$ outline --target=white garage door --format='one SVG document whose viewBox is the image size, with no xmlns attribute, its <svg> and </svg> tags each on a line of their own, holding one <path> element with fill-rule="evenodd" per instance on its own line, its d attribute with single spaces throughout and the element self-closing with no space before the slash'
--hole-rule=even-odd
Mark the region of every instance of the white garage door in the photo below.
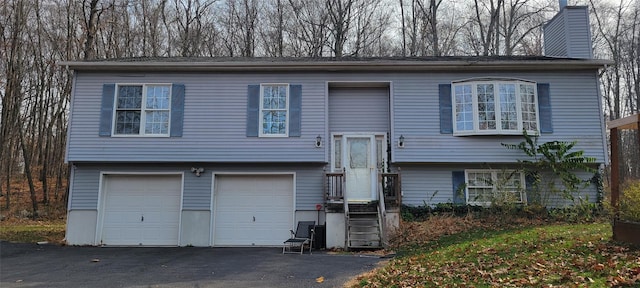
<svg viewBox="0 0 640 288">
<path fill-rule="evenodd" d="M 249 176 L 221 175 L 215 177 L 214 222 L 214 246 L 275 246 L 282 245 L 283 241 L 289 238 L 293 220 L 293 177 L 289 175 L 255 175 Z"/>
<path fill-rule="evenodd" d="M 104 196 L 103 201 L 103 221 L 101 237 L 102 244 L 109 245 L 146 245 L 151 246 L 178 245 L 181 187 L 181 176 L 177 175 L 106 175 L 103 190 Z"/>
</svg>

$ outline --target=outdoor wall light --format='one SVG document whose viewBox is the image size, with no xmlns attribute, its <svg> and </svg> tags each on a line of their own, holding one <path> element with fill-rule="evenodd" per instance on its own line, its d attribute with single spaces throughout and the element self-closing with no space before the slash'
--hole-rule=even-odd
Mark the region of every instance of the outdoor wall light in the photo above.
<svg viewBox="0 0 640 288">
<path fill-rule="evenodd" d="M 402 148 L 406 147 L 404 145 L 405 139 L 403 135 L 401 134 L 399 138 L 398 145 L 398 147 Z"/>
<path fill-rule="evenodd" d="M 319 134 L 316 138 L 315 146 L 316 148 L 320 148 L 322 145 L 322 138 Z"/>
<path fill-rule="evenodd" d="M 202 176 L 200 175 L 206 170 L 202 167 L 198 168 L 192 167 L 191 170 L 191 172 L 195 174 L 198 177 Z"/>
</svg>

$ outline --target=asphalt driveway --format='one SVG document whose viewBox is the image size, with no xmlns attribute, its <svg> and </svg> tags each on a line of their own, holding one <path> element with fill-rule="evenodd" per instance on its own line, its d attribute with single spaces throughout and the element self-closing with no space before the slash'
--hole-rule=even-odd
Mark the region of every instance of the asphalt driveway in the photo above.
<svg viewBox="0 0 640 288">
<path fill-rule="evenodd" d="M 373 269 L 382 259 L 376 256 L 336 254 L 316 252 L 312 255 L 282 254 L 280 248 L 198 248 L 192 247 L 170 248 L 144 248 L 140 247 L 124 248 L 78 247 L 13 243 L 0 241 L 0 287 L 197 287 L 341 287 L 344 283 L 357 274 Z M 318 277 L 324 277 L 322 284 L 315 281 Z"/>
</svg>

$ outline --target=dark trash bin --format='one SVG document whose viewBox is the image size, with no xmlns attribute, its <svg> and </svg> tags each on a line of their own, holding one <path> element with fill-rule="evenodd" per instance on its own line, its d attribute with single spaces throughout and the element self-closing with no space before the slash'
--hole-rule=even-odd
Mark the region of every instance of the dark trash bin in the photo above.
<svg viewBox="0 0 640 288">
<path fill-rule="evenodd" d="M 312 246 L 313 249 L 326 249 L 326 232 L 325 225 L 316 225 L 315 227 L 314 225 L 315 233 Z"/>
</svg>

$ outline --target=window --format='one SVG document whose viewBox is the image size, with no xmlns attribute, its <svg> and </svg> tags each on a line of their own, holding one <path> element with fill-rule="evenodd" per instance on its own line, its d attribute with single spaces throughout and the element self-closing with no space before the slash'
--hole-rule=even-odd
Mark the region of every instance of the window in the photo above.
<svg viewBox="0 0 640 288">
<path fill-rule="evenodd" d="M 288 135 L 288 125 L 287 125 L 289 118 L 288 112 L 289 108 L 289 88 L 287 84 L 262 84 L 260 90 L 260 121 L 259 125 L 260 129 L 260 137 L 267 137 L 274 136 L 287 137 Z"/>
<path fill-rule="evenodd" d="M 113 135 L 140 135 L 169 136 L 170 111 L 171 95 L 171 85 L 130 85 L 117 85 L 116 96 Z"/>
<path fill-rule="evenodd" d="M 523 130 L 533 133 L 538 133 L 538 118 L 536 84 L 531 82 L 512 80 L 505 81 L 466 81 L 453 83 L 452 87 L 454 126 L 454 134 L 463 135 L 486 134 L 521 134 Z"/>
<path fill-rule="evenodd" d="M 333 148 L 334 154 L 334 170 L 337 171 L 342 170 L 342 152 L 343 154 L 342 147 L 342 136 L 340 135 L 337 135 L 333 136 L 334 142 Z"/>
<path fill-rule="evenodd" d="M 497 201 L 515 203 L 522 203 L 526 202 L 525 185 L 524 173 L 519 171 L 509 170 L 496 171 L 492 170 L 465 170 L 466 178 L 466 203 L 474 205 L 490 205 L 493 201 Z"/>
</svg>

